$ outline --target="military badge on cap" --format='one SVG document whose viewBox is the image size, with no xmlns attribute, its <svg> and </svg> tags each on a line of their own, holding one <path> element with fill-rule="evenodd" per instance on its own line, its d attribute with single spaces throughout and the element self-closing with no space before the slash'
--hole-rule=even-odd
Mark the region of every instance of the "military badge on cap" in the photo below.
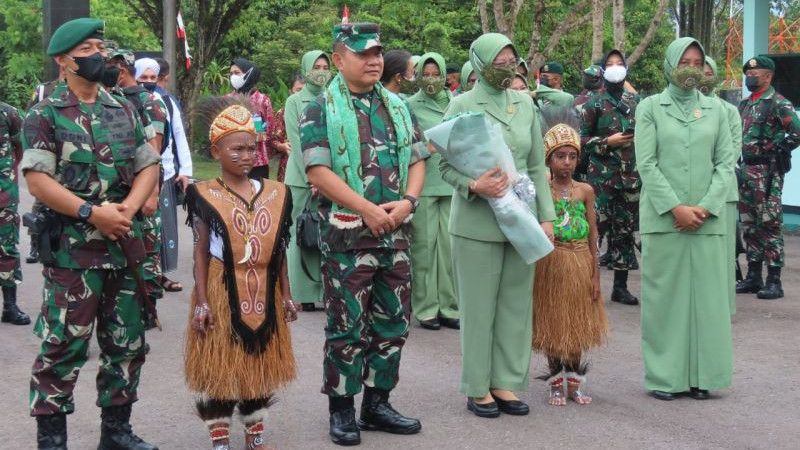
<svg viewBox="0 0 800 450">
<path fill-rule="evenodd" d="M 342 43 L 350 50 L 356 53 L 361 53 L 373 48 L 378 47 L 382 48 L 379 35 L 380 31 L 380 26 L 375 23 L 363 22 L 365 23 L 347 23 L 337 24 L 333 30 L 334 43 Z"/>
<path fill-rule="evenodd" d="M 775 71 L 775 64 L 773 60 L 767 56 L 763 55 L 759 55 L 749 59 L 743 67 L 743 71 L 745 72 L 750 69 L 766 69 L 771 71 Z"/>
<path fill-rule="evenodd" d="M 749 64 L 750 67 L 755 68 L 757 65 L 757 61 L 754 59 L 750 59 Z"/>
<path fill-rule="evenodd" d="M 549 71 L 549 67 L 548 65 L 544 65 L 542 69 L 542 72 L 547 72 Z"/>
</svg>

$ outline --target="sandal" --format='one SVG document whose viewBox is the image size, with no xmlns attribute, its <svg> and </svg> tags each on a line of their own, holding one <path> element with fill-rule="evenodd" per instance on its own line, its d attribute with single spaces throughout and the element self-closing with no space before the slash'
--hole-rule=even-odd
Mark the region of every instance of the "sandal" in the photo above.
<svg viewBox="0 0 800 450">
<path fill-rule="evenodd" d="M 568 386 L 567 388 L 568 398 L 580 405 L 587 405 L 592 402 L 592 398 L 581 391 L 580 388 L 581 384 L 586 383 L 586 377 L 572 373 L 567 375 L 567 380 Z"/>
<path fill-rule="evenodd" d="M 564 394 L 563 385 L 564 378 L 560 374 L 554 376 L 547 380 L 550 387 L 549 397 L 548 400 L 548 404 L 552 406 L 566 406 L 566 399 Z"/>
<path fill-rule="evenodd" d="M 161 280 L 161 285 L 164 290 L 168 292 L 179 292 L 183 290 L 183 287 L 181 283 L 169 279 L 165 276 L 162 275 Z"/>
</svg>

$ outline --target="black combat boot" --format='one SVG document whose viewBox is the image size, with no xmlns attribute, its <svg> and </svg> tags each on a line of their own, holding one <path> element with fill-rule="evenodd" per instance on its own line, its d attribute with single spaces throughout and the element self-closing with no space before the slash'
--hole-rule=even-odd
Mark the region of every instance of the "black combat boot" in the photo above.
<svg viewBox="0 0 800 450">
<path fill-rule="evenodd" d="M 763 288 L 762 273 L 762 261 L 748 261 L 748 270 L 746 278 L 736 284 L 736 293 L 757 293 Z"/>
<path fill-rule="evenodd" d="M 361 414 L 358 423 L 359 428 L 363 430 L 378 431 L 382 431 L 395 434 L 413 434 L 418 433 L 421 429 L 421 424 L 419 420 L 406 417 L 402 415 L 394 409 L 388 401 L 389 395 L 389 391 L 369 387 L 365 387 L 362 404 Z"/>
<path fill-rule="evenodd" d="M 612 255 L 610 250 L 607 251 L 599 257 L 599 265 L 602 266 L 606 266 L 610 263 L 612 259 Z"/>
<path fill-rule="evenodd" d="M 612 301 L 627 305 L 638 305 L 639 303 L 638 299 L 628 291 L 627 284 L 628 274 L 628 270 L 614 270 L 614 283 L 611 298 Z"/>
<path fill-rule="evenodd" d="M 766 270 L 768 271 L 766 281 L 764 287 L 757 292 L 757 298 L 762 299 L 769 299 L 767 300 L 782 298 L 784 294 L 781 281 L 781 267 L 770 267 Z"/>
<path fill-rule="evenodd" d="M 63 412 L 51 415 L 36 416 L 37 426 L 37 448 L 40 450 L 67 450 L 67 425 L 66 416 Z"/>
<path fill-rule="evenodd" d="M 133 433 L 130 423 L 131 405 L 104 407 L 101 412 L 101 435 L 98 450 L 158 450 L 158 448 L 144 441 L 139 437 Z"/>
<path fill-rule="evenodd" d="M 360 431 L 356 423 L 353 396 L 339 397 L 329 396 L 330 428 L 329 432 L 332 442 L 339 445 L 346 446 L 351 446 L 361 444 Z"/>
<path fill-rule="evenodd" d="M 17 289 L 15 285 L 14 287 L 2 287 L 3 301 L 3 307 L 2 316 L 0 319 L 2 322 L 9 323 L 16 325 L 27 325 L 31 323 L 29 316 L 18 308 L 16 295 L 17 293 Z"/>
<path fill-rule="evenodd" d="M 38 241 L 37 237 L 35 235 L 31 235 L 31 238 L 29 254 L 26 258 L 26 263 L 33 264 L 39 262 Z"/>
</svg>

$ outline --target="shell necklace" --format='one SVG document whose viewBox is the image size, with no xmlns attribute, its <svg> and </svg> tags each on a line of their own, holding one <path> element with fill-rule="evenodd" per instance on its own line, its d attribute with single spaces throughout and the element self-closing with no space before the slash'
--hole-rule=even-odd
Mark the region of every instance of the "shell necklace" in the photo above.
<svg viewBox="0 0 800 450">
<path fill-rule="evenodd" d="M 558 186 L 561 199 L 569 201 L 572 197 L 573 192 L 574 188 L 574 181 L 572 179 L 567 187 Z M 564 213 L 564 218 L 558 226 L 562 228 L 566 226 L 570 223 L 570 217 L 569 213 L 565 208 Z M 551 196 L 555 189 L 555 185 L 551 179 L 550 183 L 551 191 Z"/>
</svg>

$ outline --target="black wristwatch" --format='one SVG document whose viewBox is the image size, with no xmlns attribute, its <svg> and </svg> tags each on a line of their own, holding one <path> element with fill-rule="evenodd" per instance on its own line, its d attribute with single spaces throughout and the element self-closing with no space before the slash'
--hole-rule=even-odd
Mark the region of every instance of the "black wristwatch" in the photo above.
<svg viewBox="0 0 800 450">
<path fill-rule="evenodd" d="M 416 197 L 409 195 L 405 195 L 404 194 L 403 199 L 407 200 L 411 203 L 412 209 L 411 213 L 414 213 L 419 205 L 419 201 Z"/>
<path fill-rule="evenodd" d="M 92 213 L 93 204 L 87 201 L 80 206 L 78 210 L 78 218 L 83 221 L 88 221 Z"/>
</svg>

